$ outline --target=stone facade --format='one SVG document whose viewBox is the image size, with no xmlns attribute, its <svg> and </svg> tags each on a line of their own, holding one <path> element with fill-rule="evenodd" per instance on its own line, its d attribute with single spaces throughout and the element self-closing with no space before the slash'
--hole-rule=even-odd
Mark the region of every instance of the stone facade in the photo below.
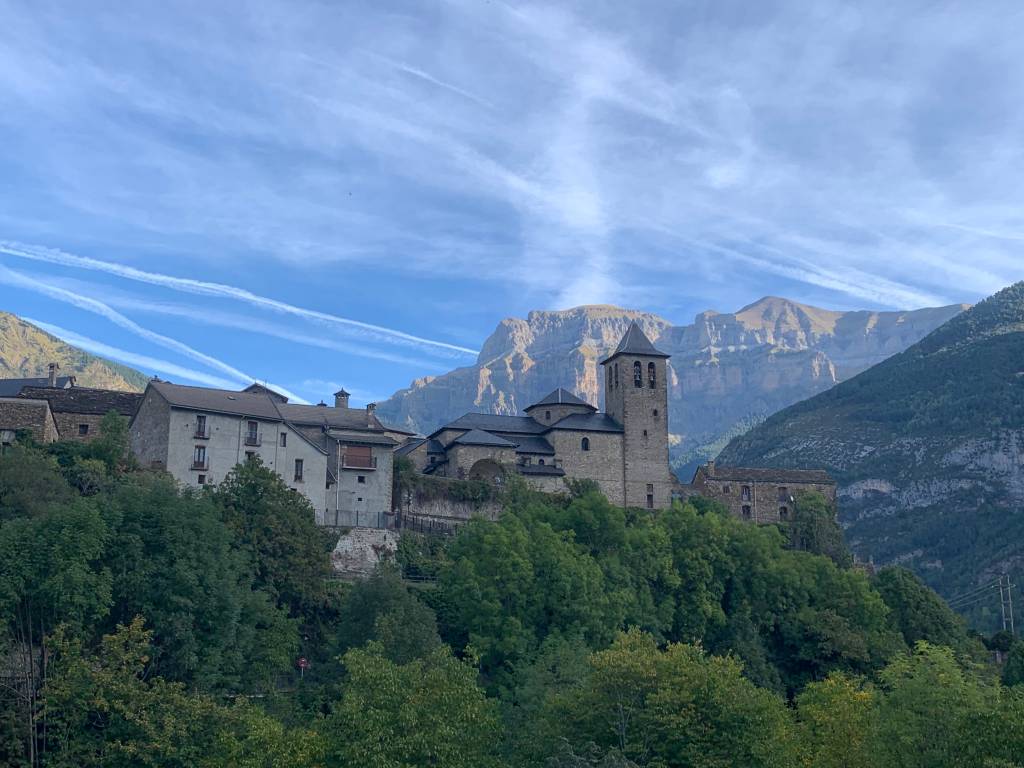
<svg viewBox="0 0 1024 768">
<path fill-rule="evenodd" d="M 822 494 L 835 509 L 836 499 L 836 484 L 826 472 L 817 470 L 790 470 L 763 468 L 719 467 L 713 461 L 696 470 L 691 486 L 694 492 L 723 504 L 737 518 L 762 523 L 773 523 L 784 522 L 791 518 L 795 497 L 802 492 L 816 492 Z"/>
<path fill-rule="evenodd" d="M 291 405 L 285 398 L 262 387 L 241 392 L 174 385 L 164 382 L 151 382 L 129 429 L 132 451 L 144 467 L 167 470 L 182 484 L 196 488 L 221 481 L 238 464 L 255 457 L 308 499 L 315 510 L 317 524 L 334 527 L 385 527 L 390 510 L 393 479 L 392 453 L 395 442 L 369 410 L 319 406 Z"/>
<path fill-rule="evenodd" d="M 444 426 L 426 438 L 407 442 L 398 452 L 410 459 L 419 471 L 441 477 L 495 479 L 502 473 L 518 473 L 537 489 L 552 492 L 566 491 L 566 479 L 592 479 L 613 504 L 658 509 L 670 507 L 676 482 L 668 461 L 667 355 L 655 349 L 638 325 L 632 323 L 614 353 L 601 363 L 605 370 L 605 413 L 561 388 L 525 409 L 524 417 L 469 413 Z"/>
<path fill-rule="evenodd" d="M 48 401 L 13 397 L 0 397 L 0 448 L 12 445 L 15 441 L 18 432 L 25 431 L 38 443 L 52 443 L 60 437 Z"/>
<path fill-rule="evenodd" d="M 111 412 L 118 413 L 126 422 L 133 417 L 142 399 L 141 394 L 136 393 L 74 386 L 73 382 L 65 387 L 46 387 L 26 386 L 21 390 L 19 397 L 48 400 L 61 440 L 89 442 L 101 436 L 100 425 L 105 415 Z"/>
</svg>

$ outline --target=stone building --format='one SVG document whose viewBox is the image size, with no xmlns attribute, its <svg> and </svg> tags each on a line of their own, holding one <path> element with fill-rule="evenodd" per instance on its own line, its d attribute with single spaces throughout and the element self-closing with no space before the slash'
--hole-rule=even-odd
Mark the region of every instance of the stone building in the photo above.
<svg viewBox="0 0 1024 768">
<path fill-rule="evenodd" d="M 696 470 L 691 486 L 693 492 L 722 503 L 735 516 L 745 520 L 768 523 L 787 521 L 791 516 L 796 495 L 802 492 L 814 491 L 823 495 L 834 508 L 836 500 L 836 484 L 826 471 L 820 470 L 796 470 L 765 468 L 723 467 L 711 461 Z"/>
<path fill-rule="evenodd" d="M 499 482 L 507 473 L 516 472 L 541 491 L 565 491 L 565 478 L 594 480 L 613 504 L 660 509 L 671 505 L 675 480 L 668 463 L 667 360 L 669 356 L 657 350 L 634 321 L 613 353 L 601 362 L 605 372 L 605 413 L 560 387 L 526 409 L 523 416 L 468 413 L 423 438 L 406 442 L 397 453 L 407 457 L 424 473 L 453 478 L 479 478 Z"/>
<path fill-rule="evenodd" d="M 51 443 L 58 439 L 58 429 L 48 402 L 44 399 L 31 399 L 16 397 L 0 397 L 0 452 L 5 452 L 15 441 L 19 433 L 26 433 L 38 443 Z"/>
<path fill-rule="evenodd" d="M 290 404 L 285 397 L 256 383 L 240 392 L 151 381 L 129 429 L 132 449 L 142 466 L 167 470 L 181 483 L 194 487 L 216 483 L 247 458 L 257 457 L 312 503 L 320 525 L 385 527 L 391 507 L 393 469 L 392 454 L 396 441 L 376 418 L 373 405 L 361 410 L 347 407 L 347 393 L 337 392 L 334 407 Z"/>
<path fill-rule="evenodd" d="M 75 376 L 59 376 L 59 365 L 51 362 L 48 367 L 48 377 L 10 378 L 0 379 L 0 397 L 15 397 L 26 387 L 68 388 L 75 386 Z"/>
<path fill-rule="evenodd" d="M 100 436 L 100 424 L 104 416 L 111 412 L 117 413 L 127 421 L 131 419 L 142 400 L 140 393 L 72 386 L 66 387 L 51 387 L 25 386 L 20 390 L 19 397 L 47 401 L 56 423 L 60 439 L 88 442 Z"/>
</svg>

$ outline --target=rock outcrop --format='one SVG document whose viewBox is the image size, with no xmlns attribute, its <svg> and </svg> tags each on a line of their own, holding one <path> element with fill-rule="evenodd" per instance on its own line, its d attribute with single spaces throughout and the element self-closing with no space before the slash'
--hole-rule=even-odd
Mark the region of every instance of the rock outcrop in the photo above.
<svg viewBox="0 0 1024 768">
<path fill-rule="evenodd" d="M 669 381 L 671 452 L 676 473 L 688 481 L 696 464 L 717 453 L 730 438 L 750 428 L 774 412 L 824 390 L 907 347 L 964 309 L 962 305 L 903 312 L 833 312 L 769 296 L 733 314 L 703 312 L 688 326 L 674 326 L 656 315 L 605 305 L 579 307 L 565 311 L 532 311 L 526 319 L 504 319 L 483 346 L 476 363 L 440 376 L 419 379 L 380 405 L 378 412 L 389 423 L 426 433 L 468 411 L 514 414 L 561 385 L 601 408 L 600 359 L 612 349 L 634 319 L 659 348 L 672 355 Z"/>
</svg>

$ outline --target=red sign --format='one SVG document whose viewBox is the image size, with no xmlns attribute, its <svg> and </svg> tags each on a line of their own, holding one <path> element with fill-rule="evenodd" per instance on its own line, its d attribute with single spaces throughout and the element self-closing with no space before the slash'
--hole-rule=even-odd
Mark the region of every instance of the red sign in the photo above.
<svg viewBox="0 0 1024 768">
<path fill-rule="evenodd" d="M 303 670 L 308 669 L 310 665 L 309 661 L 304 657 L 300 657 L 298 661 L 298 667 Z"/>
</svg>

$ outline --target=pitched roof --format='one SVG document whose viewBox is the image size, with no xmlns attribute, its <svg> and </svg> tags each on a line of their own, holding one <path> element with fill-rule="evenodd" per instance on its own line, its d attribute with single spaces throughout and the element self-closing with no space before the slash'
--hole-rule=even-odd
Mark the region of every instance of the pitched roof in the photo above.
<svg viewBox="0 0 1024 768">
<path fill-rule="evenodd" d="M 624 354 L 652 357 L 668 358 L 671 356 L 656 349 L 640 327 L 637 322 L 633 321 L 614 352 L 604 359 L 601 364 L 605 363 L 619 355 Z"/>
<path fill-rule="evenodd" d="M 454 444 L 498 447 L 503 448 L 514 448 L 515 444 L 501 437 L 479 429 L 472 429 L 451 442 Z"/>
<path fill-rule="evenodd" d="M 383 431 L 384 427 L 374 418 L 370 417 L 365 409 L 356 409 L 280 403 L 276 408 L 285 420 L 299 424 L 321 425 L 329 428 L 354 429 L 373 431 Z"/>
<path fill-rule="evenodd" d="M 520 474 L 527 475 L 565 476 L 565 472 L 562 468 L 550 465 L 527 464 L 529 465 L 517 465 L 516 469 Z"/>
<path fill-rule="evenodd" d="M 18 395 L 24 387 L 32 387 L 49 388 L 49 381 L 48 377 L 31 377 L 27 378 L 16 378 L 0 379 L 0 396 L 7 397 L 14 397 Z M 62 389 L 75 384 L 75 376 L 57 377 L 57 388 Z"/>
<path fill-rule="evenodd" d="M 800 483 L 819 484 L 835 484 L 828 472 L 823 470 L 737 467 L 720 466 L 716 464 L 712 466 L 704 465 L 698 468 L 698 474 L 702 471 L 712 479 L 719 480 L 761 482 L 802 484 Z"/>
<path fill-rule="evenodd" d="M 547 430 L 546 426 L 527 416 L 515 416 L 474 413 L 468 413 L 436 430 L 433 434 L 437 434 L 445 429 L 463 429 L 467 430 L 478 429 L 495 432 L 523 434 L 539 434 Z"/>
<path fill-rule="evenodd" d="M 594 406 L 561 387 L 559 387 L 542 399 L 526 408 L 527 413 L 531 410 L 540 406 L 553 405 L 567 405 L 582 406 L 594 411 L 598 410 Z"/>
<path fill-rule="evenodd" d="M 543 436 L 526 435 L 528 436 L 503 434 L 499 435 L 516 445 L 516 453 L 529 454 L 554 455 L 555 451 L 549 442 Z"/>
<path fill-rule="evenodd" d="M 570 414 L 552 425 L 549 430 L 564 430 L 610 432 L 620 433 L 624 431 L 621 425 L 605 413 L 590 413 L 586 414 Z"/>
<path fill-rule="evenodd" d="M 72 387 L 65 389 L 45 387 L 24 387 L 19 396 L 47 400 L 55 413 L 71 413 L 101 415 L 114 411 L 124 416 L 133 416 L 143 398 L 142 393 L 80 387 Z"/>
<path fill-rule="evenodd" d="M 398 456 L 404 456 L 418 448 L 426 442 L 426 438 L 414 438 L 409 440 L 408 440 L 395 450 L 395 454 Z"/>
<path fill-rule="evenodd" d="M 288 397 L 264 385 L 254 382 L 254 383 L 243 389 L 242 392 L 259 394 L 264 394 L 279 402 L 286 403 L 288 402 Z"/>
</svg>

